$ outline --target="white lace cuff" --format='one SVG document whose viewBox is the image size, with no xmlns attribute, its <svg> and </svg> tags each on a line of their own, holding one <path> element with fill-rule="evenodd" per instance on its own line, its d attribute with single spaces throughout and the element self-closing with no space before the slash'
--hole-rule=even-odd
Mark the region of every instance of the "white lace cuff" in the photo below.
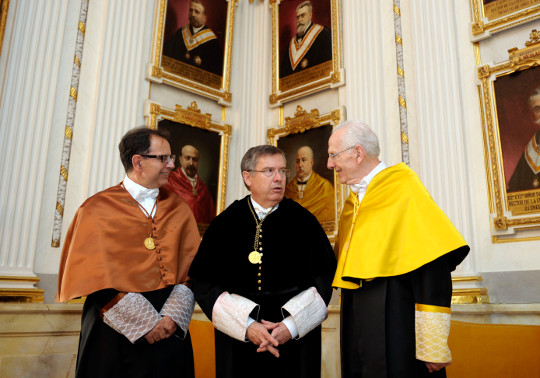
<svg viewBox="0 0 540 378">
<path fill-rule="evenodd" d="M 428 362 L 440 363 L 451 362 L 451 353 L 447 342 L 450 330 L 450 308 L 430 305 L 416 304 L 415 319 L 416 347 L 416 359 Z"/>
<path fill-rule="evenodd" d="M 103 313 L 103 321 L 112 328 L 126 337 L 132 344 L 136 341 L 150 331 L 156 324 L 160 322 L 161 317 L 148 300 L 141 293 L 128 293 L 109 309 Z"/>
<path fill-rule="evenodd" d="M 182 284 L 176 284 L 160 312 L 160 316 L 169 316 L 183 332 L 182 340 L 187 334 L 190 321 L 194 310 L 195 302 L 193 292 L 186 286 Z"/>
<path fill-rule="evenodd" d="M 327 308 L 325 302 L 314 287 L 308 289 L 303 291 L 292 298 L 282 307 L 282 313 L 285 318 L 284 309 L 293 317 L 298 330 L 299 338 L 303 337 L 308 333 L 319 325 L 327 318 L 328 314 Z"/>
<path fill-rule="evenodd" d="M 239 341 L 245 341 L 248 321 L 248 318 L 253 309 L 258 308 L 258 304 L 244 297 L 234 294 L 230 294 L 227 292 L 223 292 L 218 298 L 214 305 L 212 315 L 212 321 L 216 329 Z"/>
</svg>

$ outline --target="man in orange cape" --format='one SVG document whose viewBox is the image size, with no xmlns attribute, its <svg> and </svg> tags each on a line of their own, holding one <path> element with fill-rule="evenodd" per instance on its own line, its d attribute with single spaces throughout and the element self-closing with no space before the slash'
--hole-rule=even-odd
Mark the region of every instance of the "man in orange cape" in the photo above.
<svg viewBox="0 0 540 378">
<path fill-rule="evenodd" d="M 378 159 L 380 151 L 378 138 L 366 124 L 359 121 L 348 121 L 335 128 L 329 140 L 328 168 L 336 170 L 341 183 L 350 185 L 351 191 L 342 211 L 335 250 L 339 255 L 333 286 L 342 290 L 341 329 L 342 377 L 446 377 L 444 367 L 452 363 L 447 341 L 450 328 L 450 309 L 452 289 L 451 272 L 467 255 L 469 248 L 460 234 L 433 200 L 415 173 L 402 163 L 389 168 Z"/>
<path fill-rule="evenodd" d="M 175 194 L 160 188 L 168 182 L 169 173 L 174 166 L 174 158 L 165 135 L 160 131 L 143 127 L 130 130 L 119 143 L 120 157 L 127 173 L 122 183 L 100 192 L 86 200 L 78 210 L 67 233 L 60 264 L 58 289 L 56 301 L 62 302 L 87 295 L 84 305 L 76 371 L 76 377 L 159 376 L 194 377 L 193 354 L 188 329 L 194 306 L 193 294 L 187 286 L 188 271 L 200 241 L 196 224 L 187 204 Z"/>
</svg>

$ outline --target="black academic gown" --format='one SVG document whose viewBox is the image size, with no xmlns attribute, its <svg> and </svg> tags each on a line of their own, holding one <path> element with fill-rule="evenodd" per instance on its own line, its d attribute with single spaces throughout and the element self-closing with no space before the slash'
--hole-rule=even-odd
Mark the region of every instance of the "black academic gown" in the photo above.
<svg viewBox="0 0 540 378">
<path fill-rule="evenodd" d="M 540 175 L 536 174 L 530 167 L 525 157 L 525 152 L 521 157 L 509 181 L 508 186 L 508 192 L 513 192 L 518 191 L 539 189 L 538 187 L 534 187 L 533 183 L 535 180 L 540 181 Z M 540 130 L 535 133 L 534 138 L 536 138 L 537 144 L 540 144 Z"/>
<path fill-rule="evenodd" d="M 342 378 L 437 378 L 446 377 L 445 369 L 430 374 L 425 363 L 416 359 L 415 303 L 451 308 L 452 286 L 451 273 L 470 251 L 467 245 L 440 257 L 411 272 L 402 275 L 376 278 L 371 281 L 362 281 L 362 287 L 354 290 L 342 289 L 341 326 Z"/>
<path fill-rule="evenodd" d="M 194 377 L 194 367 L 192 347 L 189 332 L 183 341 L 178 336 L 183 336 L 183 331 L 177 328 L 176 335 L 150 345 L 143 337 L 133 344 L 124 336 L 105 324 L 99 316 L 101 309 L 119 293 L 111 288 L 90 294 L 87 298 L 83 308 L 81 332 L 77 362 L 76 377 L 101 378 L 109 377 L 114 378 L 124 377 L 135 378 Z M 169 286 L 165 288 L 150 292 L 142 293 L 154 307 L 159 312 L 170 294 L 174 286 Z"/>
<path fill-rule="evenodd" d="M 216 39 L 212 39 L 188 51 L 183 39 L 182 32 L 182 28 L 179 28 L 171 38 L 166 41 L 164 45 L 163 54 L 177 60 L 220 76 L 223 74 L 223 50 L 218 40 Z M 208 29 L 205 25 L 200 31 Z M 190 25 L 191 34 L 193 30 Z"/>
<path fill-rule="evenodd" d="M 259 321 L 263 319 L 275 322 L 282 321 L 281 307 L 294 296 L 302 291 L 314 286 L 327 304 L 330 300 L 332 291 L 331 284 L 336 265 L 335 257 L 326 235 L 315 217 L 308 211 L 290 199 L 283 199 L 276 210 L 267 216 L 262 225 L 262 241 L 263 253 L 262 264 L 251 264 L 248 259 L 249 252 L 253 251 L 256 223 L 248 204 L 249 196 L 232 204 L 212 222 L 204 236 L 198 252 L 189 271 L 196 300 L 207 316 L 212 320 L 212 311 L 216 300 L 225 291 L 245 297 L 260 305 L 258 316 L 253 312 L 250 316 Z M 280 357 L 276 358 L 268 352 L 256 353 L 257 346 L 250 342 L 238 341 L 217 330 L 215 334 L 216 348 L 216 367 L 217 377 L 241 377 L 245 376 L 270 377 L 320 377 L 321 351 L 321 327 L 319 326 L 299 340 L 292 340 L 279 347 Z"/>
<path fill-rule="evenodd" d="M 289 55 L 289 45 L 287 48 L 287 53 L 282 56 L 279 76 L 282 78 L 291 74 L 303 71 L 309 68 L 316 66 L 332 59 L 332 41 L 331 30 L 324 26 L 323 29 L 314 41 L 302 60 L 305 60 L 306 64 L 302 65 L 300 62 L 293 70 Z M 307 34 L 314 24 L 311 24 L 306 32 Z"/>
</svg>

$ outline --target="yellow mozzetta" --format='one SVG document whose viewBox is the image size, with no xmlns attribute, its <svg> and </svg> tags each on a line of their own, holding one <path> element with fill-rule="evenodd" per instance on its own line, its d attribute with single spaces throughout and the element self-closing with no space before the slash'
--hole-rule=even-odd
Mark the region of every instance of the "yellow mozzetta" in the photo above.
<svg viewBox="0 0 540 378">
<path fill-rule="evenodd" d="M 340 221 L 336 250 L 339 254 L 337 269 L 332 286 L 348 289 L 359 288 L 358 279 L 369 279 L 400 275 L 410 272 L 433 260 L 466 244 L 463 238 L 447 217 L 436 204 L 416 174 L 402 162 L 382 171 L 373 178 L 360 205 L 357 195 L 352 193 L 345 202 Z"/>
</svg>

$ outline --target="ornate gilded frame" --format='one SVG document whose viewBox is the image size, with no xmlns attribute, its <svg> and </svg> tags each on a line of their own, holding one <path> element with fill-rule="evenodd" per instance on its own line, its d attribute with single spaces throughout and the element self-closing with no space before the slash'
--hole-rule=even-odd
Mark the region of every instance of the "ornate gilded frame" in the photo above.
<svg viewBox="0 0 540 378">
<path fill-rule="evenodd" d="M 521 49 L 515 48 L 509 50 L 509 59 L 494 66 L 484 65 L 477 67 L 478 77 L 480 81 L 478 86 L 481 109 L 488 188 L 490 203 L 492 234 L 494 242 L 504 242 L 522 240 L 540 239 L 540 207 L 532 207 L 540 198 L 540 189 L 515 191 L 507 193 L 501 134 L 500 122 L 501 116 L 498 112 L 495 83 L 499 78 L 512 78 L 511 74 L 530 69 L 540 69 L 540 33 L 533 29 L 529 41 L 525 42 L 525 47 Z M 522 148 L 519 152 L 524 153 Z"/>
<path fill-rule="evenodd" d="M 225 209 L 226 188 L 228 159 L 229 139 L 232 131 L 232 126 L 221 122 L 213 121 L 211 114 L 207 113 L 203 114 L 195 101 L 185 108 L 176 104 L 174 109 L 169 109 L 164 107 L 157 103 L 150 100 L 146 100 L 144 110 L 146 125 L 151 128 L 156 129 L 158 125 L 158 121 L 162 119 L 167 119 L 180 124 L 216 133 L 220 136 L 219 168 L 218 177 L 218 186 L 216 202 L 216 215 Z"/>
<path fill-rule="evenodd" d="M 328 113 L 320 115 L 318 109 L 312 109 L 309 113 L 298 105 L 293 117 L 285 117 L 284 126 L 268 129 L 267 133 L 268 143 L 279 147 L 279 140 L 283 138 L 297 134 L 309 133 L 311 130 L 329 125 L 331 130 L 342 121 L 343 111 L 339 109 L 333 110 Z M 326 224 L 321 224 L 332 242 L 334 241 L 337 234 L 337 224 L 344 201 L 344 197 L 345 192 L 337 179 L 337 175 L 333 171 L 332 175 L 333 179 L 335 216 L 333 222 Z M 295 160 L 296 155 L 296 150 L 292 151 L 285 151 L 287 155 L 288 165 Z M 323 156 L 325 162 L 327 157 L 326 152 L 326 148 L 322 151 L 315 151 Z M 310 145 L 309 141 L 307 141 L 306 134 L 304 134 L 305 144 Z M 292 168 L 290 180 L 296 172 Z M 321 142 L 327 146 L 327 140 Z"/>
<path fill-rule="evenodd" d="M 0 54 L 1 54 L 6 25 L 7 21 L 7 17 L 9 6 L 9 0 L 0 0 Z"/>
<path fill-rule="evenodd" d="M 230 90 L 231 64 L 234 20 L 236 4 L 238 0 L 222 0 L 227 3 L 225 43 L 223 58 L 223 75 L 219 87 L 200 81 L 212 75 L 201 69 L 195 67 L 189 66 L 189 70 L 200 71 L 200 80 L 181 75 L 182 67 L 186 68 L 186 64 L 174 60 L 162 54 L 164 42 L 165 25 L 167 6 L 168 1 L 180 1 L 178 0 L 156 0 L 156 7 L 151 55 L 151 62 L 148 64 L 146 72 L 146 79 L 152 82 L 167 84 L 197 94 L 216 100 L 220 105 L 231 106 L 232 96 Z"/>
<path fill-rule="evenodd" d="M 334 88 L 339 86 L 345 84 L 345 80 L 341 52 L 341 35 L 340 0 L 318 0 L 321 1 L 328 1 L 330 7 L 332 50 L 332 60 L 315 67 L 306 69 L 306 71 L 289 75 L 282 79 L 279 78 L 280 55 L 280 41 L 279 10 L 280 4 L 287 0 L 269 0 L 270 2 L 272 17 L 272 91 L 269 97 L 270 106 L 279 106 L 288 101 L 329 88 Z M 306 75 L 307 71 L 317 69 L 322 73 L 318 74 L 312 72 L 311 75 Z M 317 4 L 313 1 L 314 9 Z M 325 68 L 322 72 L 320 67 Z M 302 1 L 298 0 L 298 4 Z"/>
<path fill-rule="evenodd" d="M 472 15 L 473 19 L 471 24 L 472 40 L 476 41 L 487 38 L 494 34 L 525 23 L 536 19 L 540 17 L 540 0 L 524 0 L 517 10 L 506 12 L 500 12 L 490 18 L 488 13 L 490 5 L 485 6 L 483 0 L 471 0 Z M 493 4 L 500 2 L 502 6 L 515 6 L 516 0 L 496 0 Z M 538 3 L 535 5 L 529 5 L 532 3 Z"/>
</svg>

